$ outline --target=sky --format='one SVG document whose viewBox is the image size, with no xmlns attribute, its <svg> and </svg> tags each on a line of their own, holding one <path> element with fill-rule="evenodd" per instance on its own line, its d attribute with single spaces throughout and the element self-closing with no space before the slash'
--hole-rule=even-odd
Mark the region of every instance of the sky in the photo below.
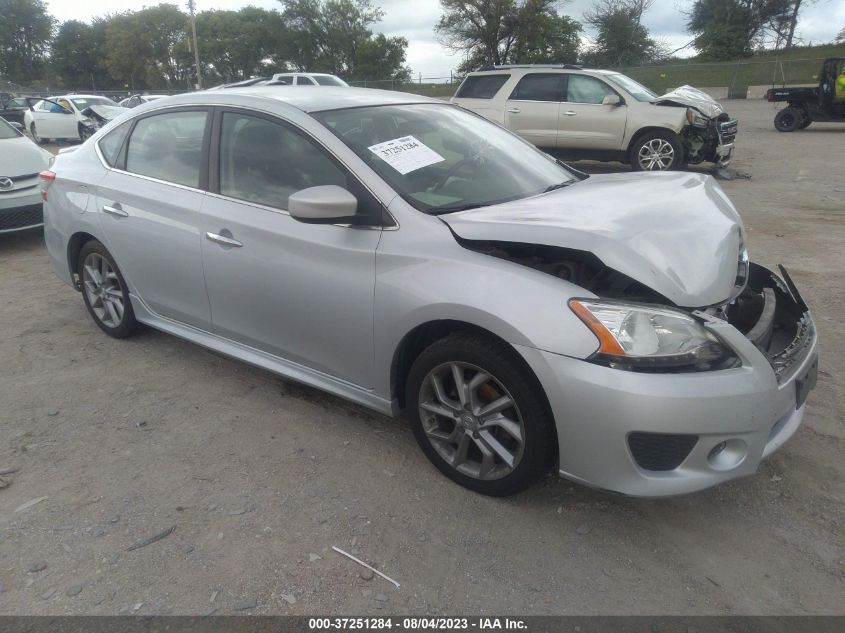
<svg viewBox="0 0 845 633">
<path fill-rule="evenodd" d="M 421 74 L 423 78 L 447 78 L 463 59 L 440 46 L 432 30 L 441 13 L 439 0 L 373 0 L 373 4 L 381 7 L 385 13 L 383 21 L 374 26 L 375 32 L 382 32 L 389 36 L 400 35 L 408 38 L 407 62 L 415 77 Z M 797 34 L 803 44 L 831 42 L 845 25 L 845 3 L 841 0 L 817 0 L 802 9 Z M 694 0 L 657 0 L 652 8 L 645 14 L 643 22 L 655 38 L 661 41 L 672 51 L 690 42 L 690 37 L 685 31 L 686 13 Z M 99 0 L 47 0 L 50 11 L 61 22 L 69 19 L 88 20 L 93 16 L 140 8 L 144 5 L 156 5 L 158 0 L 146 2 L 135 0 L 108 0 L 107 4 Z M 236 9 L 249 5 L 279 9 L 283 6 L 276 0 L 196 0 L 197 10 L 214 9 Z M 573 0 L 559 4 L 562 12 L 581 20 L 584 11 L 590 8 L 594 0 Z M 682 56 L 694 54 L 693 50 L 687 48 L 677 54 Z M 186 0 L 167 0 L 186 7 Z"/>
</svg>

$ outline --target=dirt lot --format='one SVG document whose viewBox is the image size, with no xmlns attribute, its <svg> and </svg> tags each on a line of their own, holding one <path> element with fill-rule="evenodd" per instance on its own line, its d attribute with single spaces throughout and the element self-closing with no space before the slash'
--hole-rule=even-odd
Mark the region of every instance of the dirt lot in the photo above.
<svg viewBox="0 0 845 633">
<path fill-rule="evenodd" d="M 753 258 L 767 265 L 786 264 L 814 311 L 822 343 L 821 375 L 801 431 L 754 476 L 698 495 L 656 501 L 633 500 L 577 486 L 550 476 L 544 483 L 515 498 L 496 500 L 472 494 L 446 481 L 425 459 L 405 425 L 149 329 L 124 342 L 105 337 L 88 317 L 80 297 L 51 274 L 40 234 L 0 237 L 0 470 L 17 468 L 0 491 L 0 614 L 296 613 L 749 614 L 845 614 L 845 426 L 845 336 L 841 323 L 845 307 L 845 126 L 814 125 L 800 133 L 781 135 L 772 128 L 773 107 L 759 102 L 727 102 L 741 124 L 735 168 L 753 177 L 722 183 L 746 219 Z M 364 579 L 358 566 L 331 551 L 332 544 L 354 553 L 402 583 L 398 590 L 380 578 Z M 176 526 L 170 536 L 131 552 L 127 547 Z M 581 164 L 594 172 L 621 168 Z"/>
</svg>

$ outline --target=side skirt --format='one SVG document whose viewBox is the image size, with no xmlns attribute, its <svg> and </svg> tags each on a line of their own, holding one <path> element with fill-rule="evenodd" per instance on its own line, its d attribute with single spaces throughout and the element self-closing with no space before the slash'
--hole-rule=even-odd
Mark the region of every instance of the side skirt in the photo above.
<svg viewBox="0 0 845 633">
<path fill-rule="evenodd" d="M 232 358 L 267 370 L 280 376 L 321 390 L 351 401 L 391 417 L 395 415 L 394 403 L 376 395 L 374 392 L 251 347 L 158 315 L 151 310 L 136 295 L 130 295 L 134 312 L 137 320 L 153 328 L 189 341 Z"/>
</svg>

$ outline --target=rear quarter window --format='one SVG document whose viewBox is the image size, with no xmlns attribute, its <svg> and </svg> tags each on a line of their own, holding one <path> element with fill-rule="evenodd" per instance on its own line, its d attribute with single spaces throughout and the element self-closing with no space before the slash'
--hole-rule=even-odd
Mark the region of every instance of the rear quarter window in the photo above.
<svg viewBox="0 0 845 633">
<path fill-rule="evenodd" d="M 492 99 L 511 76 L 508 74 L 500 74 L 498 75 L 480 75 L 467 77 L 460 86 L 455 96 L 457 98 Z"/>
</svg>

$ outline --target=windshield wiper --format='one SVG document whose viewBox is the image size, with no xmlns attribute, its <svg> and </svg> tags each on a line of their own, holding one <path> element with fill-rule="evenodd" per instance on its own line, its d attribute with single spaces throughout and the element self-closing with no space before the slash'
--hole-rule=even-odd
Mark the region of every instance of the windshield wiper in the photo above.
<svg viewBox="0 0 845 633">
<path fill-rule="evenodd" d="M 569 186 L 575 182 L 575 180 L 566 180 L 568 181 L 563 181 L 559 183 L 551 185 L 545 189 L 543 193 L 546 193 Z"/>
</svg>

